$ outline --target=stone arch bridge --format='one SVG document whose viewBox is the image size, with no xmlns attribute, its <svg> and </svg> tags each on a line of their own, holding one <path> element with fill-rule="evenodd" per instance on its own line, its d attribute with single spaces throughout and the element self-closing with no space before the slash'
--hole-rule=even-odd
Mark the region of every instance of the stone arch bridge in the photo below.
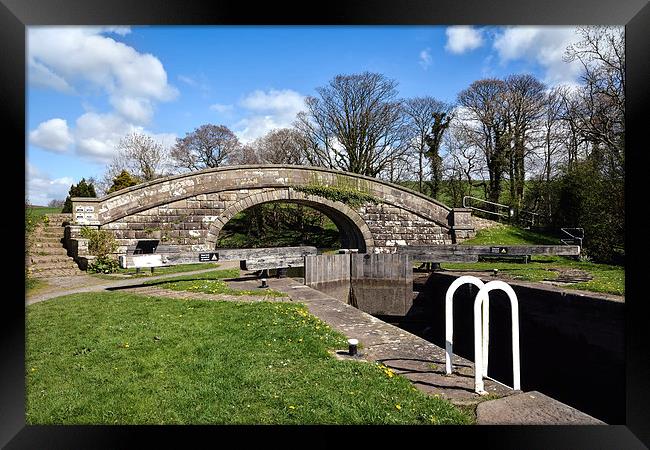
<svg viewBox="0 0 650 450">
<path fill-rule="evenodd" d="M 232 166 L 205 170 L 163 178 L 118 191 L 102 198 L 73 198 L 73 219 L 70 238 L 75 236 L 81 226 L 96 227 L 113 232 L 118 242 L 118 253 L 124 253 L 141 241 L 156 240 L 162 245 L 178 247 L 180 251 L 201 251 L 216 249 L 219 233 L 228 221 L 238 213 L 255 205 L 273 202 L 285 202 L 302 204 L 314 208 L 329 217 L 339 229 L 342 248 L 358 248 L 361 253 L 393 253 L 401 246 L 424 246 L 452 244 L 472 236 L 474 231 L 470 221 L 470 211 L 466 209 L 452 208 L 414 191 L 375 178 L 317 167 L 284 165 L 262 165 L 258 166 Z M 336 200 L 334 193 L 342 189 L 365 193 L 361 202 L 349 204 Z"/>
</svg>

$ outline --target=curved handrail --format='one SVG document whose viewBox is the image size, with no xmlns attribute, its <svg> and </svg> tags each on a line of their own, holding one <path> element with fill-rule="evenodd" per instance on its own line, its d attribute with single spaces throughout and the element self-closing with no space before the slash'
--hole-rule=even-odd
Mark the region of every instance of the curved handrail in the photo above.
<svg viewBox="0 0 650 450">
<path fill-rule="evenodd" d="M 520 390 L 520 370 L 519 347 L 519 333 L 518 300 L 516 294 L 510 285 L 500 280 L 495 280 L 487 283 L 480 289 L 475 299 L 474 305 L 475 361 L 475 391 L 482 395 L 487 393 L 484 389 L 483 377 L 486 376 L 487 369 L 483 367 L 483 355 L 487 362 L 487 349 L 484 350 L 481 346 L 481 335 L 483 331 L 480 320 L 480 311 L 481 307 L 485 301 L 489 301 L 489 292 L 493 290 L 502 290 L 507 294 L 511 303 L 512 325 L 513 379 L 513 390 Z"/>
<path fill-rule="evenodd" d="M 480 289 L 485 285 L 482 280 L 474 276 L 465 275 L 460 277 L 453 281 L 446 292 L 445 303 L 446 331 L 446 344 L 445 348 L 446 368 L 446 373 L 451 375 L 452 371 L 453 341 L 453 295 L 460 286 L 466 284 L 472 284 Z M 483 336 L 484 345 L 487 353 L 487 337 L 489 328 L 488 319 L 489 310 L 486 306 L 483 311 L 483 319 L 486 325 L 482 329 L 486 330 L 485 336 Z"/>
</svg>

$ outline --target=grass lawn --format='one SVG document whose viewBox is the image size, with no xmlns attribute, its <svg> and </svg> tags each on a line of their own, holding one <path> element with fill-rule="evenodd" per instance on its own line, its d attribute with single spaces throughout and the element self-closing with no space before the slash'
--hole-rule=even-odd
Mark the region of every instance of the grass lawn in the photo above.
<svg viewBox="0 0 650 450">
<path fill-rule="evenodd" d="M 123 269 L 121 268 L 112 274 L 90 273 L 89 274 L 97 278 L 114 280 L 115 279 L 128 277 L 130 278 L 147 277 L 175 273 L 180 273 L 198 270 L 210 269 L 219 267 L 219 264 L 211 263 L 194 263 L 192 264 L 183 264 L 165 267 L 156 267 L 153 274 L 151 272 L 149 268 L 141 268 L 140 273 L 136 273 L 136 269 Z"/>
<path fill-rule="evenodd" d="M 474 238 L 462 242 L 462 244 L 469 245 L 561 245 L 559 238 L 509 225 L 503 224 L 497 224 L 492 227 L 479 230 Z"/>
<path fill-rule="evenodd" d="M 169 278 L 162 281 L 148 281 L 143 284 L 154 284 L 159 287 L 173 290 L 182 291 L 198 292 L 210 294 L 245 295 L 280 297 L 288 296 L 281 292 L 270 289 L 249 290 L 231 289 L 223 279 L 236 278 L 240 276 L 240 270 L 235 268 L 230 269 L 210 271 L 205 273 Z"/>
<path fill-rule="evenodd" d="M 558 256 L 533 256 L 528 264 L 510 262 L 490 261 L 474 263 L 441 263 L 441 268 L 451 270 L 463 270 L 490 271 L 496 268 L 500 273 L 517 280 L 538 282 L 547 279 L 556 279 L 561 271 L 576 270 L 587 272 L 594 278 L 588 282 L 565 284 L 567 288 L 621 295 L 625 295 L 625 271 L 623 266 L 600 264 L 587 261 L 577 261 L 569 258 Z M 468 245 L 556 245 L 560 242 L 553 237 L 507 225 L 500 224 L 492 228 L 480 230 L 475 238 L 462 242 Z"/>
<path fill-rule="evenodd" d="M 61 208 L 55 208 L 39 206 L 32 206 L 28 208 L 30 210 L 31 214 L 37 221 L 41 221 L 45 215 L 50 214 L 61 214 Z"/>
<path fill-rule="evenodd" d="M 47 282 L 43 280 L 35 278 L 26 278 L 25 286 L 26 290 L 26 292 L 30 293 L 34 293 L 42 289 L 47 286 Z"/>
<path fill-rule="evenodd" d="M 113 292 L 102 292 L 71 295 L 28 306 L 26 310 L 26 423 L 30 424 L 471 424 L 474 418 L 444 400 L 428 396 L 413 388 L 408 380 L 375 363 L 337 360 L 327 350 L 347 349 L 345 337 L 333 331 L 299 304 L 280 302 L 248 303 L 158 298 Z"/>
</svg>

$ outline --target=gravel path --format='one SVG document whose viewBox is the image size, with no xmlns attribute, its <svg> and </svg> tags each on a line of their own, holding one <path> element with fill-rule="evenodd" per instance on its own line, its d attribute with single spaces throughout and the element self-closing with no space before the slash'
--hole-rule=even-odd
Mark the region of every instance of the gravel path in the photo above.
<svg viewBox="0 0 650 450">
<path fill-rule="evenodd" d="M 130 286 L 142 286 L 144 281 L 159 280 L 181 276 L 199 274 L 216 270 L 220 270 L 240 266 L 238 261 L 225 262 L 217 268 L 204 269 L 196 271 L 173 273 L 155 276 L 151 276 L 128 279 L 106 280 L 87 275 L 47 278 L 47 286 L 32 293 L 26 295 L 25 305 L 28 305 L 64 295 L 86 292 L 95 292 Z"/>
</svg>

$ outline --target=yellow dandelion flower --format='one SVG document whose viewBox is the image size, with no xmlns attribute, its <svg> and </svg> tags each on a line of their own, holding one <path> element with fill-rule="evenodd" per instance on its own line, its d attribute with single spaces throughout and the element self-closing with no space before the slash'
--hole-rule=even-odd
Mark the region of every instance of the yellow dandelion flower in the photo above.
<svg viewBox="0 0 650 450">
<path fill-rule="evenodd" d="M 395 406 L 397 410 L 401 410 L 402 409 L 401 405 L 397 404 Z"/>
</svg>

